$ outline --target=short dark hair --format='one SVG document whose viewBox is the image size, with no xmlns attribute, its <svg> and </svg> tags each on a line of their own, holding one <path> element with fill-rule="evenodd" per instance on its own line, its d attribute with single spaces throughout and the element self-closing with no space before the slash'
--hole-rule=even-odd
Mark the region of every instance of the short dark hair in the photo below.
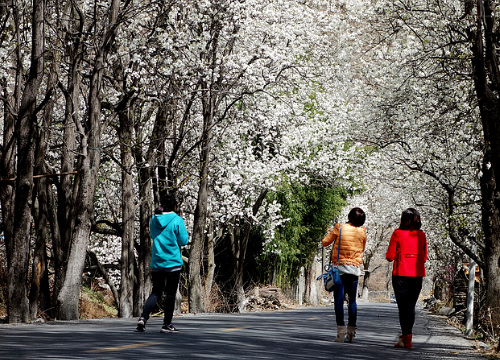
<svg viewBox="0 0 500 360">
<path fill-rule="evenodd" d="M 174 211 L 177 204 L 177 200 L 173 196 L 169 194 L 166 194 L 161 197 L 160 202 L 160 206 L 155 209 L 155 214 L 160 214 L 164 212 L 170 212 Z"/>
<path fill-rule="evenodd" d="M 409 208 L 402 212 L 400 224 L 399 229 L 404 230 L 420 230 L 421 226 L 421 221 L 419 212 L 415 209 L 413 208 Z"/>
<path fill-rule="evenodd" d="M 361 208 L 357 207 L 354 207 L 356 208 L 351 209 L 348 215 L 348 218 L 349 222 L 358 227 L 363 225 L 365 221 L 366 217 L 366 216 L 364 212 Z"/>
</svg>

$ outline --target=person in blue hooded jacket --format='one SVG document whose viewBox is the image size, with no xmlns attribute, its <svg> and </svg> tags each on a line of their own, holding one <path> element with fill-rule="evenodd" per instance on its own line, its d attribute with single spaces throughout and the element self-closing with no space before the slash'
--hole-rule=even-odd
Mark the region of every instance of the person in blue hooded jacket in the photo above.
<svg viewBox="0 0 500 360">
<path fill-rule="evenodd" d="M 175 213 L 177 207 L 177 203 L 174 197 L 167 194 L 161 198 L 161 206 L 157 208 L 150 222 L 150 235 L 153 240 L 152 251 L 152 256 L 150 266 L 153 285 L 152 292 L 145 303 L 142 314 L 138 321 L 137 328 L 138 331 L 145 331 L 146 327 L 146 323 L 153 308 L 164 291 L 166 292 L 166 298 L 164 306 L 164 322 L 160 331 L 164 333 L 177 333 L 178 331 L 171 322 L 175 306 L 175 299 L 183 263 L 181 252 L 181 247 L 187 245 L 189 240 L 187 231 L 183 219 Z"/>
</svg>

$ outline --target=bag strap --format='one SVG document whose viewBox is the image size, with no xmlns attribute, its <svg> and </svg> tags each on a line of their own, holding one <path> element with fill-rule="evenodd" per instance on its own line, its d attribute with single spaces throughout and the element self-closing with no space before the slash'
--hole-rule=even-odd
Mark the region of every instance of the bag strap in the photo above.
<svg viewBox="0 0 500 360">
<path fill-rule="evenodd" d="M 338 238 L 339 242 L 338 247 L 337 266 L 338 266 L 339 257 L 340 251 L 340 246 L 341 236 L 342 224 L 340 224 L 339 234 Z M 329 259 L 330 259 L 329 265 L 331 268 L 332 260 L 333 251 L 335 243 L 335 242 L 334 240 L 332 247 L 331 254 Z"/>
<path fill-rule="evenodd" d="M 338 250 L 337 263 L 337 267 L 338 265 L 340 252 L 341 240 L 341 236 L 342 224 L 340 224 L 339 235 L 338 239 L 339 243 L 338 244 Z"/>
</svg>

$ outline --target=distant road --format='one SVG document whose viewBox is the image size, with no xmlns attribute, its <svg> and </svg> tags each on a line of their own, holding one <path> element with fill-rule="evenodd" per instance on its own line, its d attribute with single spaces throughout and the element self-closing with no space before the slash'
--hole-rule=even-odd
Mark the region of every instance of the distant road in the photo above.
<svg viewBox="0 0 500 360">
<path fill-rule="evenodd" d="M 164 334 L 159 332 L 162 322 L 161 318 L 153 318 L 148 322 L 146 332 L 138 333 L 135 329 L 137 319 L 106 319 L 69 322 L 59 321 L 36 325 L 0 325 L 0 360 L 27 359 L 128 359 L 132 360 L 167 359 L 324 359 L 332 360 L 363 359 L 408 359 L 486 359 L 472 349 L 473 342 L 464 339 L 457 330 L 445 324 L 444 320 L 419 311 L 414 332 L 414 350 L 396 349 L 393 346 L 399 333 L 397 310 L 396 304 L 359 303 L 358 331 L 354 343 L 334 343 L 336 328 L 333 307 L 310 307 L 284 311 L 236 314 L 218 314 L 186 315 L 174 318 L 175 325 L 181 331 L 177 334 Z"/>
</svg>

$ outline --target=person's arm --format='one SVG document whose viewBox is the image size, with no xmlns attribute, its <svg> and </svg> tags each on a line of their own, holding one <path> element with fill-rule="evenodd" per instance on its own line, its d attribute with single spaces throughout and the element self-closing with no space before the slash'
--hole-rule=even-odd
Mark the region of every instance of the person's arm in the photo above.
<svg viewBox="0 0 500 360">
<path fill-rule="evenodd" d="M 397 247 L 397 237 L 394 232 L 391 237 L 388 248 L 386 254 L 386 259 L 390 262 L 391 262 L 395 259 Z"/>
<path fill-rule="evenodd" d="M 424 241 L 424 264 L 427 260 L 428 256 L 428 250 L 426 237 L 425 233 L 423 233 Z"/>
<path fill-rule="evenodd" d="M 322 246 L 325 247 L 329 245 L 335 241 L 338 238 L 339 234 L 340 225 L 338 224 L 336 224 L 332 231 L 331 231 L 323 238 L 322 242 Z"/>
<path fill-rule="evenodd" d="M 184 246 L 188 244 L 189 240 L 188 234 L 186 229 L 185 224 L 183 219 L 179 217 L 179 220 L 177 226 L 177 241 L 179 246 Z"/>
</svg>

